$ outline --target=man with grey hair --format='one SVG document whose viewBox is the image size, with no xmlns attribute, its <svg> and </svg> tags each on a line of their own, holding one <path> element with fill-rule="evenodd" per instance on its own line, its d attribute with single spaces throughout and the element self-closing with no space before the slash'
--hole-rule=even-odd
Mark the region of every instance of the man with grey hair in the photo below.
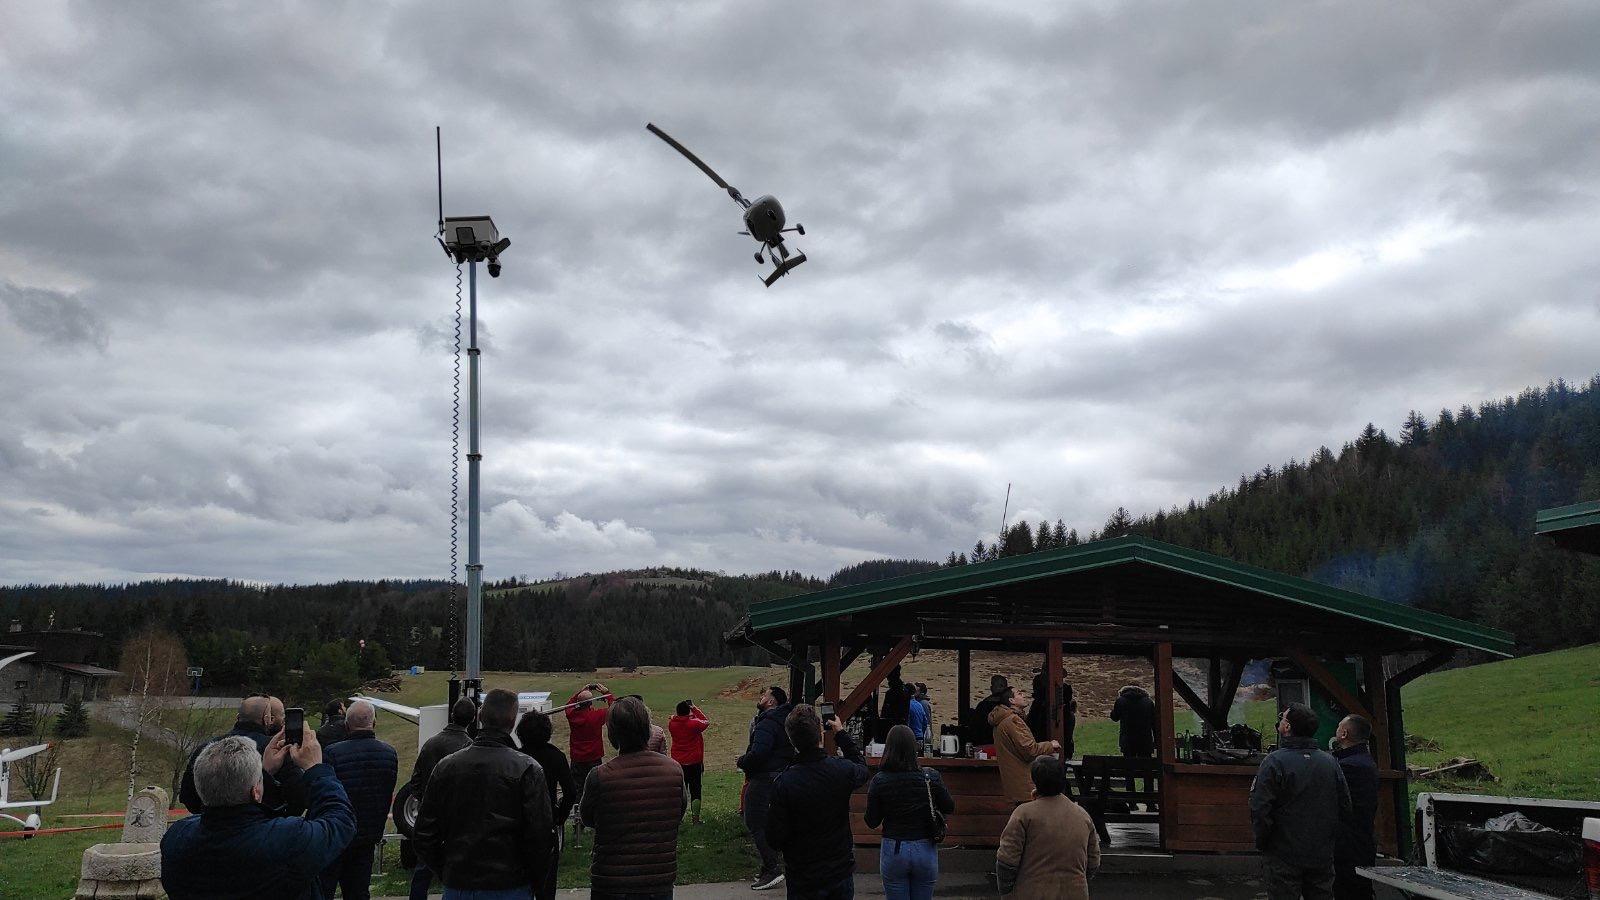
<svg viewBox="0 0 1600 900">
<path fill-rule="evenodd" d="M 282 731 L 268 743 L 265 754 L 258 752 L 253 741 L 245 735 L 228 735 L 207 744 L 194 759 L 194 786 L 205 812 L 173 822 L 161 841 L 161 883 L 171 900 L 243 900 L 250 897 L 277 900 L 320 900 L 323 896 L 317 875 L 340 855 L 355 833 L 355 818 L 349 799 L 330 766 L 324 764 L 314 732 L 307 730 L 302 745 L 287 745 Z M 265 781 L 291 762 L 301 768 L 308 807 L 305 818 L 274 815 L 261 806 Z"/>
<path fill-rule="evenodd" d="M 260 754 L 264 754 L 275 730 L 281 730 L 281 711 L 274 721 L 270 697 L 256 695 L 243 699 L 238 708 L 236 721 L 228 734 L 213 738 L 195 749 L 190 757 L 181 780 L 179 799 L 190 812 L 197 814 L 203 812 L 206 805 L 196 789 L 194 778 L 194 765 L 200 753 L 211 743 L 225 737 L 238 736 L 247 738 Z M 274 775 L 270 774 L 265 778 L 263 798 L 259 801 L 268 809 L 284 812 L 285 802 L 282 780 L 291 780 L 298 775 L 298 770 L 292 765 Z"/>
<path fill-rule="evenodd" d="M 397 779 L 398 760 L 395 748 L 375 736 L 375 710 L 370 702 L 360 700 L 350 703 L 345 715 L 345 738 L 325 750 L 325 757 L 348 796 L 355 813 L 356 829 L 354 838 L 339 858 L 322 873 L 321 880 L 324 895 L 332 899 L 336 888 L 341 888 L 346 900 L 366 900 L 370 895 L 370 883 L 376 844 L 382 840 Z"/>
</svg>

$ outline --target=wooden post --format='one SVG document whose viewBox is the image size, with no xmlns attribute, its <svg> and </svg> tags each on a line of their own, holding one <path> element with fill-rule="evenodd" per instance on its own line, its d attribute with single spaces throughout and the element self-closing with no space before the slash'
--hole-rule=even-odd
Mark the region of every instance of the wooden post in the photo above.
<svg viewBox="0 0 1600 900">
<path fill-rule="evenodd" d="M 1223 688 L 1221 660 L 1218 656 L 1212 655 L 1208 661 L 1207 703 L 1214 712 L 1220 712 L 1223 718 L 1226 718 L 1226 710 L 1218 710 L 1218 705 L 1222 697 Z"/>
<path fill-rule="evenodd" d="M 1165 849 L 1168 836 L 1171 832 L 1173 822 L 1171 805 L 1168 801 L 1170 794 L 1171 767 L 1175 762 L 1175 737 L 1173 693 L 1172 646 L 1169 641 L 1156 644 L 1152 660 L 1154 672 L 1155 698 L 1158 726 L 1158 757 L 1162 763 L 1161 798 L 1159 810 L 1161 846 Z"/>
<path fill-rule="evenodd" d="M 792 642 L 794 649 L 794 654 L 789 663 L 789 696 L 792 702 L 804 702 L 806 686 L 806 669 L 808 661 L 809 645 L 796 638 Z"/>
<path fill-rule="evenodd" d="M 1045 683 L 1045 697 L 1035 697 L 1033 702 L 1046 702 L 1049 713 L 1047 720 L 1048 736 L 1065 746 L 1064 735 L 1064 714 L 1061 687 L 1063 679 L 1062 646 L 1060 641 L 1052 639 L 1047 642 L 1044 667 Z"/>
<path fill-rule="evenodd" d="M 1390 748 L 1388 697 L 1383 669 L 1383 659 L 1381 654 L 1369 653 L 1364 656 L 1364 681 L 1368 704 L 1372 713 L 1371 725 L 1373 732 L 1373 754 L 1380 767 L 1387 767 L 1393 764 Z"/>
<path fill-rule="evenodd" d="M 958 693 L 957 716 L 957 724 L 963 744 L 968 740 L 966 729 L 971 716 L 971 650 L 965 647 L 958 649 L 957 689 Z"/>
<path fill-rule="evenodd" d="M 825 625 L 821 650 L 822 673 L 823 681 L 821 699 L 837 705 L 841 691 L 840 682 L 840 631 L 836 624 L 830 623 Z M 835 742 L 833 734 L 824 729 L 824 752 L 830 756 L 835 752 Z"/>
</svg>

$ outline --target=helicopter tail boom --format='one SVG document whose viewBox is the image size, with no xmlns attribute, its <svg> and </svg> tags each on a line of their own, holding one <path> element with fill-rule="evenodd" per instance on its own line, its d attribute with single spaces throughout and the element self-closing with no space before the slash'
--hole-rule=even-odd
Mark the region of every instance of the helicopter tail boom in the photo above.
<svg viewBox="0 0 1600 900">
<path fill-rule="evenodd" d="M 647 129 L 672 147 L 706 174 L 721 188 L 728 191 L 733 198 L 737 201 L 743 202 L 737 190 L 733 188 L 714 171 L 694 154 L 676 140 L 652 123 L 647 123 Z"/>
</svg>

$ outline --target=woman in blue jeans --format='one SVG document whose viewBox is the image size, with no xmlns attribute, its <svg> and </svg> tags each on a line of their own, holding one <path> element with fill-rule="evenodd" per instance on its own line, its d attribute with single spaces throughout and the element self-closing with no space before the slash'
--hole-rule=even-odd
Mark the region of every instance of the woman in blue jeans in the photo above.
<svg viewBox="0 0 1600 900">
<path fill-rule="evenodd" d="M 934 808 L 946 816 L 954 811 L 954 801 L 935 770 L 921 768 L 919 761 L 919 745 L 912 731 L 906 725 L 896 725 L 889 731 L 879 772 L 869 784 L 865 822 L 871 828 L 882 827 L 880 870 L 887 900 L 931 900 L 938 875 L 937 847 L 933 839 L 935 831 Z"/>
</svg>

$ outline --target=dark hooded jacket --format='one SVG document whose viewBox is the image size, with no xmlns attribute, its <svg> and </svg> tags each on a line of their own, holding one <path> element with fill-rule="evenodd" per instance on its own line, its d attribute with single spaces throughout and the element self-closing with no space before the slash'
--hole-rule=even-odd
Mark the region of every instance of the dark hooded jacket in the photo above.
<svg viewBox="0 0 1600 900">
<path fill-rule="evenodd" d="M 299 775 L 308 807 L 304 818 L 275 815 L 255 803 L 209 808 L 204 812 L 172 823 L 161 840 L 161 879 L 168 896 L 176 900 L 319 900 L 323 897 L 318 880 L 319 873 L 340 856 L 355 834 L 355 819 L 349 799 L 331 767 L 323 763 L 306 770 Z"/>
<path fill-rule="evenodd" d="M 787 768 L 795 760 L 795 750 L 785 731 L 784 721 L 793 708 L 791 703 L 781 705 L 765 711 L 758 716 L 751 728 L 748 749 L 738 759 L 736 764 L 748 777 L 773 776 Z"/>
<path fill-rule="evenodd" d="M 1312 738 L 1288 737 L 1262 761 L 1251 789 L 1249 804 L 1256 849 L 1294 867 L 1312 868 L 1333 865 L 1335 842 L 1342 820 L 1351 815 L 1351 798 L 1339 763 L 1326 752 L 1317 748 Z"/>
<path fill-rule="evenodd" d="M 851 795 L 872 777 L 861 753 L 847 732 L 837 732 L 835 739 L 844 758 L 826 756 L 821 748 L 814 747 L 796 754 L 795 761 L 775 780 L 765 835 L 772 848 L 782 853 L 790 889 L 802 891 L 836 884 L 853 874 L 855 861 L 850 813 Z"/>
<path fill-rule="evenodd" d="M 1333 754 L 1343 773 L 1351 801 L 1351 814 L 1341 820 L 1335 843 L 1335 861 L 1358 866 L 1371 866 L 1376 856 L 1374 825 L 1379 799 L 1379 782 L 1378 767 L 1366 744 L 1335 750 Z"/>
<path fill-rule="evenodd" d="M 1157 714 L 1154 702 L 1145 689 L 1130 685 L 1122 688 L 1110 714 L 1110 720 L 1120 722 L 1119 747 L 1122 754 L 1128 756 L 1152 756 L 1157 748 Z"/>
</svg>

